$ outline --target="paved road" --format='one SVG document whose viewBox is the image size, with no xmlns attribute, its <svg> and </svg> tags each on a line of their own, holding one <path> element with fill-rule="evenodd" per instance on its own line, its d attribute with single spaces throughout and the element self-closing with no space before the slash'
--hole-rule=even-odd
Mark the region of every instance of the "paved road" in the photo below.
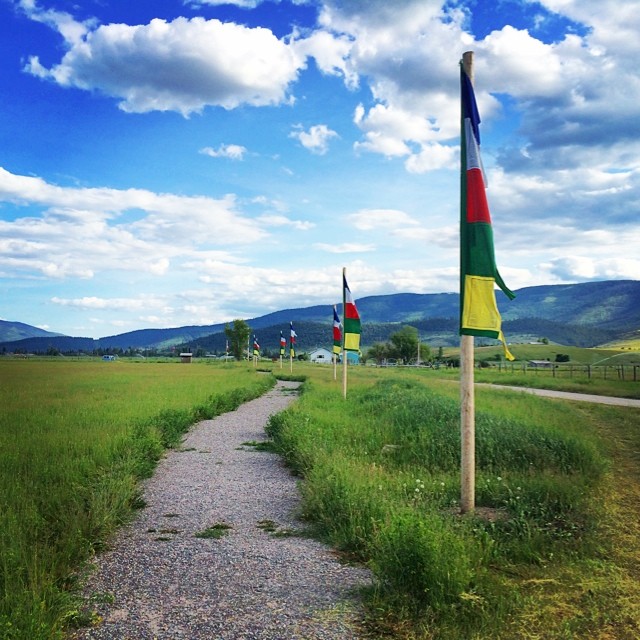
<svg viewBox="0 0 640 640">
<path fill-rule="evenodd" d="M 482 386 L 500 389 L 504 389 L 523 392 L 535 395 L 575 401 L 605 404 L 610 405 L 640 408 L 640 399 L 634 399 L 606 396 L 595 395 L 561 391 L 533 388 L 502 385 L 486 383 L 478 383 L 478 386 Z"/>
</svg>

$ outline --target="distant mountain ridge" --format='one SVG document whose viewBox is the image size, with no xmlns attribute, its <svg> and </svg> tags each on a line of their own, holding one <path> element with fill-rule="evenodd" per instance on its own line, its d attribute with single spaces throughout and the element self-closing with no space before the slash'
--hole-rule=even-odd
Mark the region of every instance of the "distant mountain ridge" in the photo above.
<svg viewBox="0 0 640 640">
<path fill-rule="evenodd" d="M 510 301 L 498 290 L 498 305 L 503 318 L 503 327 L 508 339 L 546 337 L 555 342 L 580 346 L 596 346 L 640 329 L 640 280 L 616 280 L 564 285 L 546 285 L 516 290 L 516 300 Z M 424 340 L 436 340 L 441 344 L 456 344 L 459 307 L 458 293 L 421 294 L 401 293 L 360 298 L 355 300 L 363 322 L 363 346 L 385 339 L 401 325 L 410 324 L 417 327 Z M 145 329 L 97 339 L 62 336 L 30 327 L 36 333 L 21 339 L 12 337 L 19 330 L 26 331 L 29 325 L 0 321 L 0 351 L 22 350 L 45 353 L 49 348 L 63 351 L 90 351 L 100 349 L 167 349 L 184 345 L 219 345 L 215 349 L 224 349 L 224 323 L 206 326 L 189 326 L 165 329 Z M 325 329 L 332 324 L 332 304 L 273 312 L 247 321 L 253 331 L 269 332 L 267 347 L 275 349 L 280 330 L 286 331 L 291 320 L 295 323 L 299 336 L 298 346 L 301 350 L 330 343 Z M 303 331 L 302 323 L 306 325 L 307 332 Z"/>
<path fill-rule="evenodd" d="M 51 332 L 23 323 L 0 320 L 0 342 L 12 341 L 16 341 L 29 338 L 40 337 L 53 337 L 62 336 L 63 334 Z"/>
</svg>

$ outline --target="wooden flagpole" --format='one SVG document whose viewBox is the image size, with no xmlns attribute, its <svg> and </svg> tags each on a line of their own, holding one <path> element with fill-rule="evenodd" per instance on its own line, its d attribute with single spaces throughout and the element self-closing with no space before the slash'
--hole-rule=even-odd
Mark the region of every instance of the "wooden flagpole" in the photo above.
<svg viewBox="0 0 640 640">
<path fill-rule="evenodd" d="M 346 277 L 346 268 L 343 267 L 343 278 L 342 282 L 343 294 L 343 325 L 342 338 L 343 370 L 343 398 L 347 398 L 347 360 L 348 362 L 347 352 L 345 348 L 345 339 L 346 331 L 345 333 L 346 321 L 346 293 L 344 288 L 344 284 Z"/>
<path fill-rule="evenodd" d="M 473 512 L 475 508 L 475 408 L 474 385 L 474 337 L 470 335 L 461 335 L 460 348 L 460 393 L 461 415 L 461 513 Z M 473 74 L 473 51 L 463 53 L 462 65 L 472 84 L 474 79 Z M 461 165 L 461 181 L 466 179 L 466 167 Z M 464 287 L 464 274 L 461 273 L 461 282 Z M 466 206 L 462 202 L 461 207 Z"/>
</svg>

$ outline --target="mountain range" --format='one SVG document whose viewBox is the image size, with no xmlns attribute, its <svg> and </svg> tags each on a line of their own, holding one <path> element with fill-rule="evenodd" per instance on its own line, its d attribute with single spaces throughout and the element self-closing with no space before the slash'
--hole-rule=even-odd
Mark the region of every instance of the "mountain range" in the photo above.
<svg viewBox="0 0 640 640">
<path fill-rule="evenodd" d="M 560 344 L 589 347 L 636 335 L 640 329 L 640 280 L 614 280 L 574 284 L 528 287 L 517 290 L 515 300 L 509 301 L 501 292 L 497 292 L 498 306 L 503 319 L 503 330 L 509 342 L 522 342 L 543 337 Z M 92 352 L 98 350 L 140 350 L 203 349 L 220 352 L 224 350 L 224 324 L 158 329 L 144 329 L 98 339 L 66 336 L 49 332 L 18 322 L 0 321 L 0 352 Z M 458 343 L 459 294 L 455 293 L 422 294 L 402 293 L 360 298 L 355 301 L 363 322 L 362 344 L 365 348 L 377 341 L 384 341 L 401 326 L 409 324 L 418 328 L 422 340 L 434 346 L 454 345 Z M 317 305 L 311 307 L 283 310 L 246 320 L 254 332 L 259 333 L 261 345 L 271 350 L 277 349 L 281 330 L 288 338 L 289 322 L 293 321 L 298 335 L 298 348 L 302 350 L 331 345 L 332 305 Z"/>
</svg>

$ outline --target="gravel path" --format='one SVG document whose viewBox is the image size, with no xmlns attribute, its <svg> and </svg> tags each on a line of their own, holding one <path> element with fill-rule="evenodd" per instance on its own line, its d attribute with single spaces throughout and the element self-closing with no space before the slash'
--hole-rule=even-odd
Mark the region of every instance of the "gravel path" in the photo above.
<svg viewBox="0 0 640 640">
<path fill-rule="evenodd" d="M 297 383 L 279 382 L 273 390 L 233 412 L 200 423 L 191 430 L 179 451 L 171 451 L 160 463 L 154 476 L 144 485 L 144 497 L 148 506 L 117 536 L 112 549 L 96 559 L 96 571 L 90 575 L 86 595 L 102 621 L 73 635 L 74 640 L 264 639 L 269 640 L 348 640 L 357 638 L 361 606 L 355 590 L 372 582 L 368 570 L 341 564 L 329 548 L 313 540 L 293 535 L 275 535 L 270 529 L 286 533 L 303 527 L 294 515 L 299 503 L 295 479 L 284 467 L 278 456 L 242 443 L 265 440 L 264 427 L 270 415 L 279 412 L 294 400 Z M 195 534 L 217 524 L 224 524 L 230 527 L 220 539 L 197 538 Z"/>
<path fill-rule="evenodd" d="M 511 386 L 488 383 L 481 383 L 481 386 L 487 386 L 499 389 L 504 389 L 553 398 L 618 406 L 622 406 L 640 408 L 640 400 L 627 398 L 578 393 L 526 387 Z"/>
</svg>

